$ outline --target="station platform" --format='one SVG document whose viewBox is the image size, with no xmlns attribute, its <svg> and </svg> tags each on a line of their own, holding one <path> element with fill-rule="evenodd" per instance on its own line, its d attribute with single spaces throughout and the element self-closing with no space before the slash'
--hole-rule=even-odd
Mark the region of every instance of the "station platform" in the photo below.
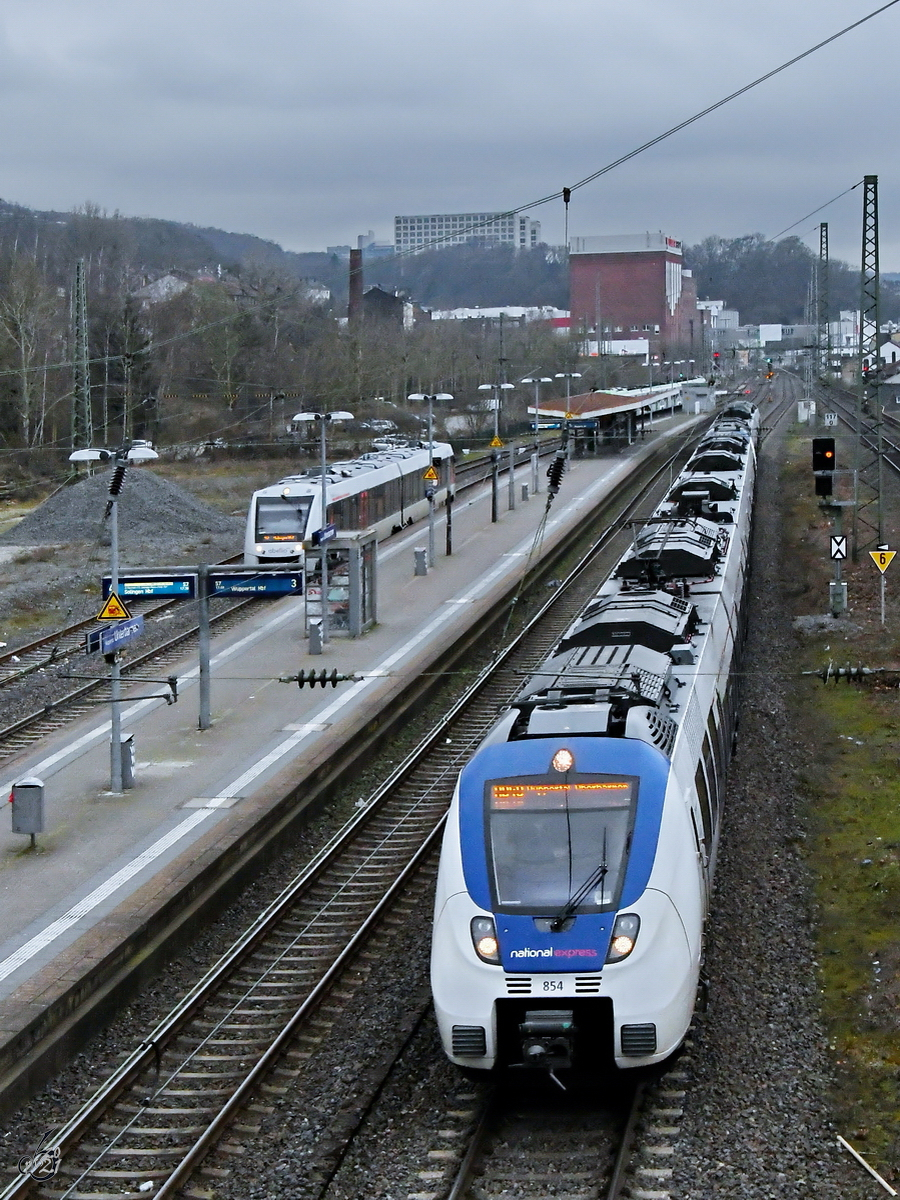
<svg viewBox="0 0 900 1200">
<path fill-rule="evenodd" d="M 179 702 L 171 706 L 145 694 L 165 690 L 150 683 L 126 683 L 122 735 L 135 734 L 136 786 L 121 795 L 109 793 L 109 710 L 106 704 L 3 766 L 1 794 L 7 795 L 14 780 L 38 775 L 46 787 L 46 829 L 33 852 L 27 837 L 11 834 L 7 818 L 0 829 L 0 1078 L 40 1032 L 48 1009 L 75 1002 L 83 978 L 155 914 L 172 892 L 189 886 L 288 793 L 399 692 L 408 676 L 425 671 L 449 643 L 585 515 L 653 449 L 697 418 L 676 416 L 657 422 L 653 436 L 614 455 L 572 461 L 537 542 L 546 502 L 544 469 L 541 493 L 523 502 L 519 485 L 530 482 L 529 467 L 519 468 L 516 508 L 508 511 L 506 481 L 501 484 L 499 521 L 491 523 L 489 485 L 466 492 L 453 507 L 453 556 L 444 556 L 443 513 L 437 521 L 435 566 L 424 576 L 414 575 L 414 548 L 426 545 L 427 529 L 421 526 L 389 539 L 378 548 L 378 625 L 360 639 L 333 637 L 322 655 L 309 656 L 301 599 L 262 601 L 247 621 L 211 639 L 212 728 L 198 732 L 198 666 L 194 657 L 162 672 L 178 674 Z M 324 691 L 278 682 L 278 676 L 323 667 L 360 677 Z"/>
</svg>

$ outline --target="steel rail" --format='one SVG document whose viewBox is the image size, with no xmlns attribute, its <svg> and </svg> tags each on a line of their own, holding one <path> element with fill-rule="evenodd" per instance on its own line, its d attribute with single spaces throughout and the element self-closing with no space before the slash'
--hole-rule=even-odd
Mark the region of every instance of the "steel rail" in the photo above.
<svg viewBox="0 0 900 1200">
<path fill-rule="evenodd" d="M 637 1132 L 647 1085 L 645 1080 L 640 1080 L 636 1083 L 630 1102 L 628 1115 L 622 1133 L 604 1200 L 619 1200 L 625 1185 L 633 1147 Z"/>
<path fill-rule="evenodd" d="M 44 731 L 38 727 L 41 722 L 49 720 L 53 715 L 71 705 L 77 705 L 87 696 L 101 688 L 110 686 L 107 676 L 98 676 L 96 681 L 90 681 L 12 723 L 0 730 L 0 761 L 19 753 L 25 744 L 42 736 Z M 155 648 L 131 659 L 121 665 L 121 672 L 124 677 L 170 654 L 184 643 L 197 635 L 199 628 L 195 625 L 165 641 Z M 253 603 L 254 597 L 233 602 L 225 611 L 210 616 L 210 625 L 217 624 L 241 612 Z M 13 741 L 33 727 L 35 732 L 24 741 L 19 740 L 9 748 L 4 748 L 4 743 Z"/>
<path fill-rule="evenodd" d="M 442 818 L 404 868 L 311 992 L 236 1089 L 175 1169 L 154 1195 L 154 1200 L 164 1200 L 188 1179 L 194 1168 L 204 1157 L 234 1116 L 248 1100 L 252 1091 L 286 1048 L 295 1033 L 319 1004 L 347 966 L 354 960 L 383 916 L 426 859 L 435 851 L 444 823 Z"/>
</svg>

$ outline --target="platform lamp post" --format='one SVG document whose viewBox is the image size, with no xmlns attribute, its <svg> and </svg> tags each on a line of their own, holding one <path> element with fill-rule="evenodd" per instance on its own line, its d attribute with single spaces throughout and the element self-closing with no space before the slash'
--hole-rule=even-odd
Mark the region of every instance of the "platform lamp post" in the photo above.
<svg viewBox="0 0 900 1200">
<path fill-rule="evenodd" d="M 438 401 L 450 401 L 454 398 L 452 394 L 442 392 L 432 394 L 414 393 L 407 396 L 408 400 L 419 402 L 427 401 L 428 407 L 428 425 L 427 429 L 429 461 L 428 465 L 429 473 L 433 471 L 433 402 Z M 433 481 L 429 479 L 426 491 L 429 504 L 428 553 L 427 565 L 430 569 L 434 566 L 435 553 L 434 508 L 435 486 Z"/>
<path fill-rule="evenodd" d="M 493 438 L 494 444 L 491 449 L 492 471 L 491 477 L 492 481 L 492 523 L 496 523 L 498 519 L 498 497 L 500 450 L 498 445 L 499 433 L 500 394 L 502 390 L 512 390 L 515 385 L 504 382 L 500 383 L 489 383 L 478 385 L 478 391 L 493 391 L 493 406 L 494 414 L 493 427 L 494 431 Z"/>
<path fill-rule="evenodd" d="M 321 527 L 319 531 L 319 544 L 321 568 L 321 600 L 320 604 L 321 616 L 321 641 L 323 646 L 329 642 L 328 577 L 327 554 L 327 543 L 330 538 L 327 516 L 327 478 L 326 433 L 327 426 L 334 421 L 352 420 L 355 414 L 345 411 L 332 412 L 301 412 L 294 415 L 291 422 L 303 422 L 318 421 L 320 429 L 321 505 Z"/>
<path fill-rule="evenodd" d="M 568 403 L 571 393 L 571 380 L 583 378 L 580 372 L 558 372 L 554 377 L 558 379 L 565 379 L 566 383 L 566 390 L 567 412 L 568 410 Z"/>
<path fill-rule="evenodd" d="M 99 461 L 111 461 L 114 468 L 109 487 L 109 497 L 103 519 L 110 519 L 110 571 L 111 577 L 110 594 L 118 597 L 119 575 L 118 529 L 117 503 L 124 482 L 126 469 L 129 465 L 138 464 L 158 458 L 158 454 L 148 446 L 134 447 L 127 441 L 117 450 L 86 448 L 73 451 L 69 456 L 69 461 L 76 462 Z M 108 658 L 110 665 L 110 689 L 111 709 L 110 790 L 112 794 L 121 794 L 123 790 L 121 735 L 121 679 L 118 655 L 113 652 Z"/>
<path fill-rule="evenodd" d="M 538 438 L 539 428 L 539 392 L 541 384 L 553 382 L 550 377 L 541 377 L 534 376 L 525 378 L 520 381 L 523 384 L 530 384 L 534 385 L 534 430 L 535 442 Z"/>
<path fill-rule="evenodd" d="M 566 394 L 565 435 L 564 443 L 566 446 L 566 454 L 567 458 L 572 455 L 571 443 L 568 438 L 570 417 L 569 412 L 569 404 L 571 392 L 571 381 L 582 377 L 581 372 L 560 372 L 555 374 L 555 379 L 565 379 L 566 383 Z"/>
</svg>

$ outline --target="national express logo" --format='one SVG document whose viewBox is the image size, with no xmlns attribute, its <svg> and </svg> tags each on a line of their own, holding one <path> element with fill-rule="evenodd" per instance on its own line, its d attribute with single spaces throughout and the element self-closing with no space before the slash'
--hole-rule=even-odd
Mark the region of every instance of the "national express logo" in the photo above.
<svg viewBox="0 0 900 1200">
<path fill-rule="evenodd" d="M 598 957 L 596 949 L 550 948 L 538 949 L 528 948 L 510 951 L 510 958 L 594 958 Z"/>
</svg>

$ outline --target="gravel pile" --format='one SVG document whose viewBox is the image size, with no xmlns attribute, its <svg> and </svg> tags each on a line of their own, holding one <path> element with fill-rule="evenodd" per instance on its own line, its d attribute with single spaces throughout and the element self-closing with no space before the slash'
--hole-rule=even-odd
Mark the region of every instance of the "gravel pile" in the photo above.
<svg viewBox="0 0 900 1200">
<path fill-rule="evenodd" d="M 224 514 L 199 501 L 188 492 L 148 469 L 130 468 L 118 504 L 119 537 L 122 544 L 165 538 L 177 541 L 205 534 L 242 536 L 243 519 Z M 109 544 L 109 523 L 103 519 L 111 474 L 106 470 L 59 490 L 10 530 L 0 535 L 0 544 L 38 546 L 82 541 Z"/>
</svg>

